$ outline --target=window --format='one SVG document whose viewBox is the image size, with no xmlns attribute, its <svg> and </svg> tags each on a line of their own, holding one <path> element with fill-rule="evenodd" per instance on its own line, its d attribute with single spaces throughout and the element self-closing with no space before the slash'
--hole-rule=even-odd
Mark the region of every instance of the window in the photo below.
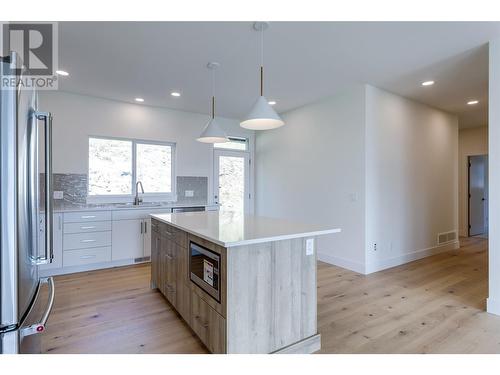
<svg viewBox="0 0 500 375">
<path fill-rule="evenodd" d="M 221 149 L 226 149 L 242 151 L 247 151 L 248 145 L 248 141 L 246 138 L 236 137 L 227 137 L 229 138 L 229 142 L 221 143 L 215 143 L 213 147 Z"/>
<path fill-rule="evenodd" d="M 112 201 L 116 197 L 118 202 L 124 198 L 128 198 L 135 193 L 135 185 L 137 181 L 141 181 L 144 187 L 145 194 L 168 200 L 173 198 L 174 190 L 174 162 L 175 144 L 134 140 L 89 137 L 89 172 L 88 193 L 89 197 L 102 197 L 98 200 Z"/>
</svg>

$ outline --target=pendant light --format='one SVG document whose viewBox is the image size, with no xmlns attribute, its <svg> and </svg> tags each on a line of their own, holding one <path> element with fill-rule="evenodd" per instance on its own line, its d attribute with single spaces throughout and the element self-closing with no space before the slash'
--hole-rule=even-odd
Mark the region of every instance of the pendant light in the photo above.
<svg viewBox="0 0 500 375">
<path fill-rule="evenodd" d="M 265 130 L 277 128 L 283 126 L 284 122 L 268 102 L 263 93 L 264 65 L 264 40 L 263 36 L 265 30 L 269 27 L 269 23 L 265 22 L 255 22 L 253 28 L 261 33 L 261 55 L 260 78 L 260 95 L 255 102 L 251 110 L 244 119 L 240 122 L 240 126 L 247 129 L 256 130 Z"/>
<path fill-rule="evenodd" d="M 203 143 L 223 143 L 229 141 L 225 132 L 220 126 L 217 121 L 215 117 L 215 70 L 221 65 L 216 62 L 211 62 L 206 65 L 208 69 L 212 70 L 212 98 L 211 109 L 212 113 L 211 118 L 207 123 L 204 128 L 201 134 L 196 140 Z"/>
</svg>

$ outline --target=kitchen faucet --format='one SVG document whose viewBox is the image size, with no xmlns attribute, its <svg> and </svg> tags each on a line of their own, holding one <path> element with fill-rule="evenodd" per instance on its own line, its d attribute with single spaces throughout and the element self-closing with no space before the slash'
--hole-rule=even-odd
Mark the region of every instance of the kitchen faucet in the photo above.
<svg viewBox="0 0 500 375">
<path fill-rule="evenodd" d="M 139 194 L 138 187 L 140 184 L 142 194 L 144 194 L 144 191 L 143 186 L 141 181 L 137 181 L 136 183 L 135 190 L 136 190 L 135 192 L 134 205 L 141 205 L 139 204 L 143 201 L 142 198 L 139 198 Z"/>
</svg>

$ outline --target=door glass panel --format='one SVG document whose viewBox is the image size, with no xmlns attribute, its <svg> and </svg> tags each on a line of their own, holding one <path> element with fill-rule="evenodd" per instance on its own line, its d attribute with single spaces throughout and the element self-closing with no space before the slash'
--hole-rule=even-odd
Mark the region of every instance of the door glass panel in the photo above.
<svg viewBox="0 0 500 375">
<path fill-rule="evenodd" d="M 245 157 L 226 156 L 222 155 L 219 158 L 219 202 L 221 210 L 231 211 L 243 213 L 244 212 L 245 182 Z"/>
</svg>

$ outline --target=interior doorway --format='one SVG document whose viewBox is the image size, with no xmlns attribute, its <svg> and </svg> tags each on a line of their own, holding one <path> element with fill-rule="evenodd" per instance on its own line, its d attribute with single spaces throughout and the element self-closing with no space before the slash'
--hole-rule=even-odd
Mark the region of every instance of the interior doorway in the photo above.
<svg viewBox="0 0 500 375">
<path fill-rule="evenodd" d="M 468 232 L 469 236 L 473 236 L 488 237 L 488 155 L 475 155 L 468 157 L 468 195 L 469 199 L 468 208 Z"/>
</svg>

